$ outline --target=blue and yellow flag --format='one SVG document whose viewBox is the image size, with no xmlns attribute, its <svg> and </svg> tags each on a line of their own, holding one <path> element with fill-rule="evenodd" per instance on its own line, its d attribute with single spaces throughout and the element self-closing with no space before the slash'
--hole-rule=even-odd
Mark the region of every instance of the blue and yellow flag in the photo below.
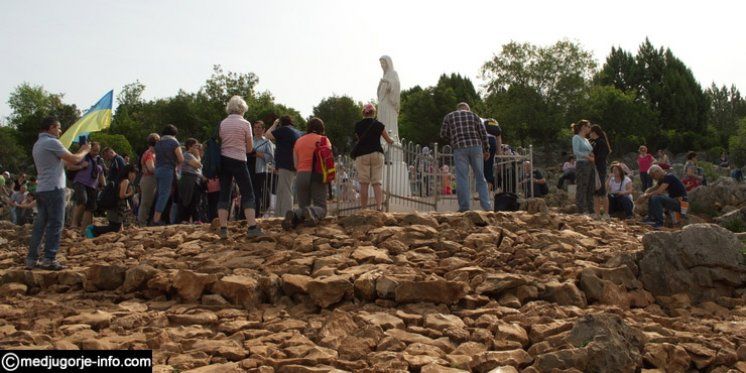
<svg viewBox="0 0 746 373">
<path fill-rule="evenodd" d="M 109 127 L 111 123 L 112 117 L 113 90 L 106 94 L 95 104 L 76 122 L 59 138 L 64 146 L 69 148 L 72 144 L 78 141 L 79 136 L 85 136 L 92 132 L 100 131 Z"/>
</svg>

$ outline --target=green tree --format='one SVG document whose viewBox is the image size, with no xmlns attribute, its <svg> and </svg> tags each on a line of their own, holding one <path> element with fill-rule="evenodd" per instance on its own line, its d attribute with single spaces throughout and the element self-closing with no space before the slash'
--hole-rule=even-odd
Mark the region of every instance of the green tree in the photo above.
<svg viewBox="0 0 746 373">
<path fill-rule="evenodd" d="M 631 94 L 637 102 L 644 103 L 654 114 L 657 119 L 649 124 L 650 128 L 646 137 L 647 143 L 668 147 L 675 152 L 687 151 L 697 146 L 709 147 L 724 142 L 722 138 L 713 144 L 706 136 L 708 119 L 710 108 L 708 97 L 694 77 L 690 69 L 668 49 L 657 48 L 646 38 L 639 48 L 633 62 L 632 55 L 620 49 L 613 48 L 604 65 L 594 80 L 599 84 L 613 86 L 626 94 Z"/>
<path fill-rule="evenodd" d="M 438 82 L 435 86 L 424 88 L 416 86 L 402 92 L 401 97 L 401 109 L 399 119 L 399 132 L 401 137 L 423 145 L 442 141 L 439 134 L 443 118 L 446 114 L 456 109 L 456 105 L 460 102 L 467 102 L 477 114 L 484 115 L 484 105 L 471 80 L 458 74 L 443 75 L 439 77 Z"/>
<path fill-rule="evenodd" d="M 0 168 L 2 171 L 9 170 L 12 174 L 28 168 L 28 158 L 26 154 L 27 153 L 18 141 L 15 130 L 6 126 L 0 126 Z"/>
<path fill-rule="evenodd" d="M 18 142 L 25 149 L 31 149 L 38 136 L 38 128 L 44 117 L 55 116 L 59 119 L 64 131 L 79 118 L 79 111 L 75 105 L 65 104 L 62 100 L 64 94 L 54 94 L 47 91 L 41 86 L 33 86 L 27 83 L 23 83 L 14 90 L 7 101 L 12 113 L 8 118 L 8 125 L 17 130 Z"/>
<path fill-rule="evenodd" d="M 175 96 L 145 101 L 142 96 L 146 86 L 138 81 L 125 85 L 118 96 L 118 104 L 109 133 L 123 135 L 139 155 L 146 147 L 145 139 L 149 133 L 160 132 L 165 125 L 174 124 L 179 130 L 179 138 L 184 139 L 193 137 L 203 141 L 213 134 L 219 122 L 226 117 L 225 108 L 227 101 L 234 95 L 241 95 L 247 102 L 249 109 L 245 116 L 249 121 L 264 120 L 267 127 L 280 115 L 290 115 L 301 129 L 305 127 L 305 121 L 297 110 L 278 103 L 270 92 L 257 92 L 255 87 L 258 83 L 257 75 L 250 73 L 224 72 L 220 65 L 215 65 L 211 75 L 197 92 L 192 93 L 180 90 Z"/>
<path fill-rule="evenodd" d="M 563 114 L 567 114 L 572 106 L 576 104 L 590 86 L 591 80 L 595 73 L 596 63 L 591 52 L 584 50 L 581 45 L 565 40 L 561 40 L 548 47 L 542 47 L 527 43 L 521 43 L 511 42 L 502 46 L 501 52 L 485 63 L 482 68 L 482 76 L 487 81 L 486 86 L 488 94 L 507 90 L 515 85 L 532 89 L 539 93 L 548 104 L 556 105 Z"/>
<path fill-rule="evenodd" d="M 727 146 L 730 138 L 738 131 L 738 120 L 746 115 L 746 101 L 741 95 L 738 89 L 733 85 L 729 88 L 725 86 L 719 87 L 713 83 L 705 92 L 710 102 L 710 111 L 709 124 L 717 133 L 721 146 Z"/>
<path fill-rule="evenodd" d="M 107 147 L 112 148 L 118 154 L 122 156 L 128 155 L 132 159 L 136 159 L 137 155 L 128 141 L 123 135 L 117 134 L 111 134 L 103 132 L 96 132 L 91 134 L 91 141 L 100 142 L 102 150 Z"/>
<path fill-rule="evenodd" d="M 637 93 L 640 85 L 640 75 L 634 55 L 620 48 L 612 47 L 611 51 L 599 73 L 594 79 L 594 82 L 599 85 L 612 86 L 623 92 L 630 92 Z"/>
<path fill-rule="evenodd" d="M 733 163 L 738 167 L 743 167 L 746 163 L 746 118 L 742 118 L 738 124 L 738 128 L 735 134 L 729 138 L 729 144 L 728 149 L 730 154 L 730 158 Z"/>
<path fill-rule="evenodd" d="M 645 104 L 636 100 L 635 94 L 631 92 L 627 93 L 613 86 L 594 86 L 591 90 L 582 117 L 589 119 L 591 122 L 600 124 L 607 134 L 614 152 L 620 154 L 636 150 L 639 145 L 647 144 L 646 139 L 652 138 L 651 125 L 657 121 L 656 114 Z M 657 144 L 649 144 L 653 150 Z"/>
<path fill-rule="evenodd" d="M 552 107 L 538 91 L 532 87 L 515 84 L 505 90 L 489 94 L 485 100 L 488 116 L 497 119 L 500 123 L 503 131 L 502 142 L 516 146 L 527 146 L 533 143 L 537 143 L 545 145 L 552 143 L 558 136 L 562 128 L 561 124 L 560 113 Z"/>
<path fill-rule="evenodd" d="M 313 108 L 313 115 L 323 120 L 325 125 L 325 133 L 329 138 L 333 145 L 337 154 L 348 154 L 355 141 L 354 130 L 355 123 L 361 119 L 362 104 L 347 96 L 332 96 L 322 100 L 318 105 Z"/>
</svg>

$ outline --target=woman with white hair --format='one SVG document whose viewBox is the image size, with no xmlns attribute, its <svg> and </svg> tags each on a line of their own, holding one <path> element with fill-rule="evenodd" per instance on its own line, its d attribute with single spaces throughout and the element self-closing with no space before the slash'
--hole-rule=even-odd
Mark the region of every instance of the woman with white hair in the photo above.
<svg viewBox="0 0 746 373">
<path fill-rule="evenodd" d="M 254 206 L 255 202 L 251 179 L 248 168 L 246 154 L 253 151 L 253 138 L 251 124 L 242 117 L 248 109 L 248 105 L 241 96 L 232 96 L 225 109 L 228 115 L 219 125 L 219 135 L 221 142 L 221 155 L 219 176 L 220 186 L 220 193 L 218 203 L 218 215 L 220 223 L 220 237 L 224 239 L 228 238 L 227 224 L 231 199 L 233 180 L 238 186 L 241 197 L 241 203 L 248 223 L 247 236 L 251 238 L 262 236 L 262 232 L 256 223 Z"/>
<path fill-rule="evenodd" d="M 393 144 L 393 140 L 385 130 L 385 125 L 375 119 L 376 113 L 376 109 L 373 104 L 367 103 L 363 108 L 362 112 L 364 119 L 355 124 L 355 135 L 357 139 L 357 143 L 353 149 L 353 156 L 355 160 L 355 167 L 357 171 L 361 189 L 360 193 L 361 209 L 367 208 L 368 201 L 369 187 L 372 183 L 375 200 L 377 210 L 381 211 L 383 198 L 382 187 L 384 156 L 384 151 L 381 144 L 381 137 L 389 144 Z"/>
</svg>

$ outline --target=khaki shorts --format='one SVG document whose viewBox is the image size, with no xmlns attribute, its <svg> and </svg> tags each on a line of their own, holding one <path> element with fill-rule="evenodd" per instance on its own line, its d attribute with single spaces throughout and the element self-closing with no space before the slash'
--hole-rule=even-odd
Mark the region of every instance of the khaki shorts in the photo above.
<svg viewBox="0 0 746 373">
<path fill-rule="evenodd" d="M 357 170 L 359 182 L 366 184 L 382 184 L 383 173 L 384 155 L 379 152 L 375 152 L 356 157 L 355 164 Z"/>
</svg>

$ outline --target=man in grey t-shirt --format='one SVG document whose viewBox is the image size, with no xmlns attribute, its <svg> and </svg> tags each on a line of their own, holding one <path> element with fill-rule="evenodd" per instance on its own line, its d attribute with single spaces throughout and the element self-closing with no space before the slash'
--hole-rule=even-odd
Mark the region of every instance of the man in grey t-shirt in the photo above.
<svg viewBox="0 0 746 373">
<path fill-rule="evenodd" d="M 60 123 L 55 117 L 47 117 L 42 121 L 37 142 L 33 146 L 32 154 L 37 172 L 37 184 L 36 193 L 38 214 L 31 234 L 29 251 L 26 261 L 26 268 L 30 270 L 36 268 L 39 254 L 39 247 L 43 238 L 45 239 L 44 250 L 44 257 L 39 267 L 43 269 L 54 270 L 59 270 L 65 267 L 54 259 L 59 248 L 65 213 L 65 176 L 63 162 L 70 164 L 79 164 L 90 151 L 90 145 L 84 143 L 76 154 L 70 153 L 58 139 L 62 131 Z"/>
</svg>

